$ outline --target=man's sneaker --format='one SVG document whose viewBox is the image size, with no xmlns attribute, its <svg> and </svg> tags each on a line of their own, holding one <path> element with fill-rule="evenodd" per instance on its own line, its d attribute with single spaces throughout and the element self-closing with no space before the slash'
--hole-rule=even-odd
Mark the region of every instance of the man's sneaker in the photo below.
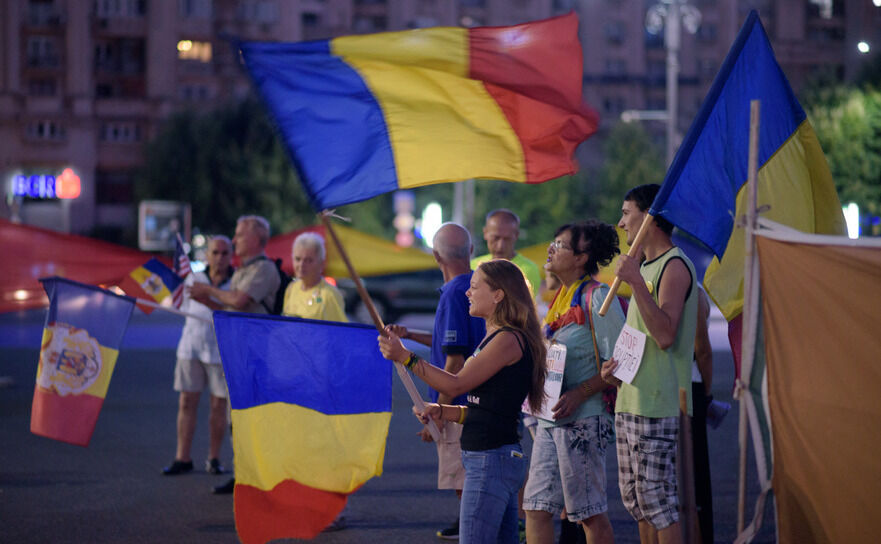
<svg viewBox="0 0 881 544">
<path fill-rule="evenodd" d="M 162 475 L 176 475 L 183 474 L 189 472 L 193 470 L 193 464 L 191 460 L 186 462 L 175 459 L 172 464 L 162 469 Z"/>
<path fill-rule="evenodd" d="M 436 536 L 443 540 L 459 540 L 459 518 L 450 526 L 444 529 L 437 531 Z"/>
<path fill-rule="evenodd" d="M 220 463 L 219 459 L 213 458 L 206 461 L 206 472 L 214 475 L 218 475 L 226 473 L 225 469 Z"/>
<path fill-rule="evenodd" d="M 221 485 L 213 487 L 212 493 L 216 494 L 231 494 L 234 492 L 235 484 L 235 478 L 230 478 L 227 482 Z"/>
<path fill-rule="evenodd" d="M 526 537 L 526 533 L 525 520 L 521 519 L 518 519 L 518 528 L 519 540 L 518 538 L 520 544 L 524 544 L 527 542 Z"/>
</svg>

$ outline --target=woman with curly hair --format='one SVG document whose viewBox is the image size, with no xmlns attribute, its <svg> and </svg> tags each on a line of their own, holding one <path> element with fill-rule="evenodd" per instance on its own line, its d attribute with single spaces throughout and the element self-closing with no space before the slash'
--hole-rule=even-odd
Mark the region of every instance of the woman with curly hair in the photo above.
<svg viewBox="0 0 881 544">
<path fill-rule="evenodd" d="M 467 393 L 468 406 L 429 403 L 417 415 L 425 424 L 430 417 L 442 426 L 445 421 L 464 423 L 461 438 L 462 456 L 465 474 L 460 510 L 459 540 L 463 544 L 518 543 L 517 494 L 526 476 L 527 462 L 521 450 L 518 426 L 524 398 L 534 410 L 538 410 L 543 402 L 546 371 L 546 350 L 532 297 L 521 270 L 509 261 L 493 260 L 481 264 L 473 274 L 468 292 L 469 314 L 486 320 L 486 336 L 458 374 L 452 374 L 433 366 L 406 349 L 390 327 L 378 340 L 384 357 L 404 365 L 433 388 L 452 397 Z"/>
<path fill-rule="evenodd" d="M 560 226 L 550 246 L 545 269 L 558 277 L 561 283 L 545 319 L 545 334 L 555 348 L 565 350 L 565 365 L 560 398 L 551 408 L 553 420 L 540 418 L 534 441 L 531 464 L 523 502 L 526 518 L 527 541 L 531 544 L 552 544 L 554 536 L 553 517 L 565 511 L 569 521 L 581 524 L 588 543 L 614 542 L 612 528 L 607 513 L 605 466 L 606 449 L 613 435 L 612 416 L 603 397 L 606 386 L 599 372 L 601 361 L 611 358 L 615 342 L 625 320 L 624 313 L 616 300 L 604 318 L 598 314 L 609 288 L 593 279 L 600 266 L 607 266 L 619 252 L 617 232 L 613 226 L 594 220 Z"/>
</svg>

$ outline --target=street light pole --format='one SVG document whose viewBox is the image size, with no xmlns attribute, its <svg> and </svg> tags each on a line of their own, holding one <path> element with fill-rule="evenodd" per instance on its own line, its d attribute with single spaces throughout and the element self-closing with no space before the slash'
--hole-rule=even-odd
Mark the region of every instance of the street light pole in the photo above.
<svg viewBox="0 0 881 544">
<path fill-rule="evenodd" d="M 678 0 L 673 0 L 669 5 L 667 16 L 665 20 L 665 45 L 667 52 L 666 59 L 667 63 L 666 70 L 666 105 L 668 114 L 667 118 L 666 147 L 666 163 L 668 167 L 672 164 L 676 143 L 676 128 L 678 117 L 678 86 L 680 41 L 681 36 L 680 17 L 680 5 Z"/>
<path fill-rule="evenodd" d="M 686 4 L 686 0 L 661 0 L 658 4 L 650 7 L 646 15 L 646 29 L 651 33 L 656 34 L 664 30 L 666 57 L 666 77 L 667 139 L 666 154 L 668 168 L 672 163 L 678 142 L 677 124 L 678 116 L 678 91 L 679 55 L 681 40 L 682 26 L 691 34 L 696 32 L 700 24 L 701 14 L 695 7 Z"/>
</svg>

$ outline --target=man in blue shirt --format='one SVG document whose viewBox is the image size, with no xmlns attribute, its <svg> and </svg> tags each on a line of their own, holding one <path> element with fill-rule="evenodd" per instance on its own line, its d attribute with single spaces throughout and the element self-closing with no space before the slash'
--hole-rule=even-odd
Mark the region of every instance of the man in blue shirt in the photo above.
<svg viewBox="0 0 881 544">
<path fill-rule="evenodd" d="M 445 223 L 437 232 L 433 241 L 433 254 L 443 275 L 445 284 L 439 289 L 441 293 L 432 334 L 412 332 L 401 326 L 394 326 L 394 331 L 402 338 L 409 339 L 431 347 L 431 364 L 452 373 L 458 373 L 485 335 L 485 324 L 483 319 L 471 317 L 469 313 L 469 303 L 465 293 L 469 289 L 472 273 L 469 260 L 473 248 L 469 231 L 457 223 Z M 442 440 L 437 444 L 438 458 L 438 489 L 455 489 L 460 498 L 464 480 L 464 469 L 462 465 L 459 439 L 463 428 L 460 424 L 448 422 L 441 428 Z M 429 388 L 431 402 L 466 405 L 465 395 L 453 399 Z M 439 538 L 452 540 L 458 539 L 458 518 L 453 525 L 436 533 Z M 431 443 L 432 439 L 426 427 L 419 433 L 424 441 Z"/>
</svg>

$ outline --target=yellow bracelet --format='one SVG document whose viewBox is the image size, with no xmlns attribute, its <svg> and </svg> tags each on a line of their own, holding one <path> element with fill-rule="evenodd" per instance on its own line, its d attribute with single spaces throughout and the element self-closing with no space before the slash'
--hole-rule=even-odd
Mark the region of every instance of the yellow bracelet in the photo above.
<svg viewBox="0 0 881 544">
<path fill-rule="evenodd" d="M 459 405 L 460 411 L 460 415 L 457 421 L 458 424 L 464 424 L 466 414 L 466 410 L 464 405 Z"/>
<path fill-rule="evenodd" d="M 417 355 L 413 352 L 409 352 L 410 354 L 408 358 L 403 362 L 399 363 L 409 370 L 412 370 L 414 366 L 415 366 L 419 359 Z"/>
</svg>

